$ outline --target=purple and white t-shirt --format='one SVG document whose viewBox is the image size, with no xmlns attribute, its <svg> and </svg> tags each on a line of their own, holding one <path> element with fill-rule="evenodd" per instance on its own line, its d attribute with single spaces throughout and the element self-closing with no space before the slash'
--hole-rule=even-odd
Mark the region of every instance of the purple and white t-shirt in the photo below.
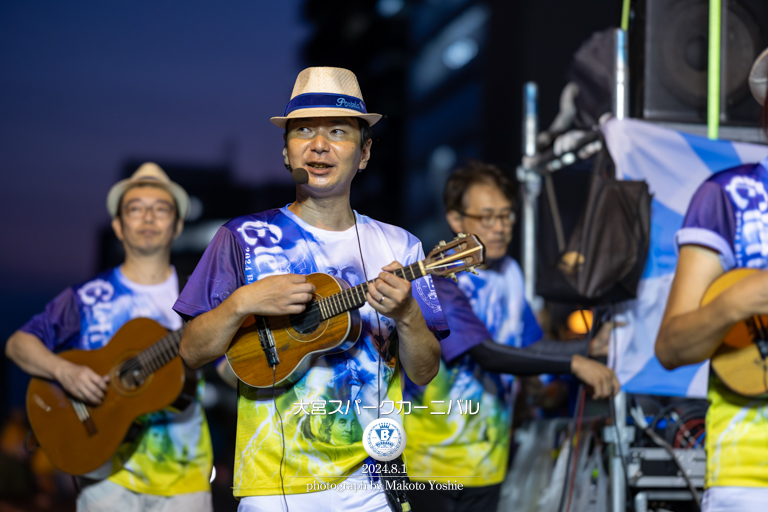
<svg viewBox="0 0 768 512">
<path fill-rule="evenodd" d="M 70 349 L 95 350 L 104 347 L 125 323 L 136 318 L 151 318 L 169 330 L 179 329 L 183 322 L 171 307 L 178 296 L 178 280 L 175 269 L 163 283 L 144 285 L 133 282 L 124 276 L 119 267 L 114 267 L 83 283 L 66 289 L 46 305 L 45 310 L 23 325 L 20 330 L 36 336 L 54 353 Z M 181 413 L 166 409 L 141 416 L 138 421 L 145 428 L 134 450 L 125 453 L 119 452 L 113 459 L 113 468 L 121 468 L 109 476 L 110 480 L 134 492 L 168 496 L 192 492 L 208 491 L 210 487 L 209 478 L 212 465 L 212 447 L 206 419 L 200 403 L 204 384 L 200 381 L 197 400 Z"/>
<path fill-rule="evenodd" d="M 271 392 L 250 387 L 241 382 L 238 405 L 238 425 L 235 454 L 234 495 L 240 497 L 307 492 L 307 484 L 320 481 L 336 482 L 351 475 L 367 457 L 362 445 L 362 432 L 385 403 L 380 415 L 401 423 L 402 402 L 397 357 L 386 349 L 379 361 L 379 347 L 392 336 L 396 323 L 391 319 L 378 314 L 366 303 L 361 309 L 362 333 L 357 343 L 348 350 L 319 357 L 302 378 L 273 401 Z M 313 227 L 285 207 L 233 219 L 218 230 L 173 308 L 181 314 L 194 317 L 216 308 L 238 288 L 272 275 L 326 273 L 343 279 L 353 286 L 377 277 L 383 267 L 395 260 L 406 266 L 424 258 L 421 242 L 407 231 L 355 213 L 357 224 L 344 231 L 330 231 Z M 412 282 L 412 292 L 431 331 L 448 331 L 447 325 L 431 279 L 427 276 Z M 297 404 L 310 402 L 316 405 L 303 409 Z M 400 401 L 398 409 L 387 406 Z"/>
<path fill-rule="evenodd" d="M 36 315 L 19 329 L 37 336 L 52 351 L 71 349 L 91 350 L 103 348 L 124 323 L 135 318 L 151 318 L 170 330 L 181 328 L 182 320 L 171 308 L 178 294 L 178 278 L 174 270 L 165 282 L 154 285 L 142 285 L 131 281 L 124 276 L 118 266 L 98 275 L 91 280 L 66 289 L 46 305 L 45 311 Z"/>
<path fill-rule="evenodd" d="M 727 271 L 736 268 L 768 269 L 768 158 L 759 163 L 744 165 L 716 173 L 700 186 L 690 203 L 683 225 L 675 237 L 678 246 L 693 244 L 706 247 L 718 253 L 723 269 Z M 729 390 L 715 374 L 710 373 L 708 399 L 710 403 L 706 419 L 706 439 L 707 465 L 705 485 L 709 493 L 722 487 L 739 487 L 743 495 L 753 496 L 751 489 L 768 487 L 768 399 L 741 396 Z"/>
<path fill-rule="evenodd" d="M 744 165 L 716 173 L 701 185 L 690 202 L 682 228 L 676 233 L 676 246 L 691 244 L 700 245 L 710 248 L 719 254 L 724 270 L 728 271 L 734 268 L 768 268 L 768 158 L 761 163 Z"/>
<path fill-rule="evenodd" d="M 486 340 L 513 347 L 523 348 L 541 339 L 543 334 L 524 296 L 523 275 L 518 265 L 511 257 L 505 257 L 491 268 L 478 270 L 478 275 L 464 273 L 458 274 L 458 285 L 447 279 L 434 281 L 452 333 L 441 341 L 442 356 L 439 374 L 425 387 L 407 381 L 403 396 L 415 406 L 430 408 L 415 410 L 406 417 L 405 426 L 409 437 L 406 449 L 406 459 L 415 481 L 459 482 L 468 487 L 494 485 L 503 481 L 509 456 L 509 431 L 512 422 L 513 376 L 484 371 L 467 351 Z"/>
</svg>

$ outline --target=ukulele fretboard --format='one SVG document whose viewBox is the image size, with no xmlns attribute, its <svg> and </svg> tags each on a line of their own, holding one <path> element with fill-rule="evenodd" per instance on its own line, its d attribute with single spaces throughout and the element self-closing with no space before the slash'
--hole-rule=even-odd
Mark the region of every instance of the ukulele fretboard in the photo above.
<svg viewBox="0 0 768 512">
<path fill-rule="evenodd" d="M 366 302 L 366 295 L 368 291 L 369 284 L 376 280 L 369 281 L 317 301 L 316 307 L 320 310 L 320 320 L 326 320 L 341 313 L 362 307 Z M 395 270 L 391 273 L 409 281 L 413 281 L 425 275 L 419 261 L 410 265 Z"/>
</svg>

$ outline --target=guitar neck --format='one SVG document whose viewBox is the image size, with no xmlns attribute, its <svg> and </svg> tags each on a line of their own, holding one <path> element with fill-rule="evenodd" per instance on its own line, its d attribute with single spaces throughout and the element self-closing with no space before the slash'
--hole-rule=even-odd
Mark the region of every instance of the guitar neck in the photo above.
<svg viewBox="0 0 768 512">
<path fill-rule="evenodd" d="M 321 319 L 326 320 L 341 313 L 362 307 L 366 302 L 366 296 L 369 284 L 376 280 L 371 280 L 328 297 L 319 300 L 317 304 L 321 313 Z M 397 269 L 391 273 L 410 282 L 426 275 L 422 262 L 417 262 L 408 266 Z"/>
<path fill-rule="evenodd" d="M 144 379 L 179 355 L 179 347 L 184 328 L 183 327 L 171 332 L 138 354 L 134 359 L 140 363 L 140 367 L 139 371 L 143 379 Z"/>
</svg>

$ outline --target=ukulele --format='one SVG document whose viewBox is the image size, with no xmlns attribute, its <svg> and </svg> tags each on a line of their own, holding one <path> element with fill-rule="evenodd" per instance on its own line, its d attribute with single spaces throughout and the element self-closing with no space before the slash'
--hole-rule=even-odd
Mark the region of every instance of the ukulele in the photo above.
<svg viewBox="0 0 768 512">
<path fill-rule="evenodd" d="M 356 343 L 361 333 L 362 323 L 358 309 L 366 304 L 366 295 L 370 281 L 351 287 L 345 280 L 323 273 L 307 274 L 307 282 L 314 284 L 316 288 L 313 299 L 307 305 L 305 311 L 299 314 L 278 316 L 249 316 L 235 335 L 226 354 L 229 363 L 239 379 L 250 386 L 258 388 L 289 385 L 299 381 L 316 359 L 328 353 L 348 350 Z M 481 241 L 474 235 L 459 234 L 454 240 L 448 243 L 441 241 L 425 259 L 394 271 L 396 275 L 410 282 L 427 275 L 455 277 L 455 273 L 466 270 L 474 272 L 474 268 L 484 262 L 485 249 Z"/>
<path fill-rule="evenodd" d="M 73 363 L 87 366 L 100 375 L 109 375 L 108 388 L 102 403 L 97 407 L 81 401 L 68 394 L 57 382 L 35 377 L 31 379 L 27 392 L 27 413 L 36 440 L 54 466 L 68 474 L 81 475 L 91 472 L 104 465 L 118 449 L 138 416 L 171 406 L 181 411 L 195 399 L 197 380 L 195 373 L 187 368 L 177 354 L 183 328 L 170 333 L 156 321 L 145 318 L 137 318 L 129 321 L 120 328 L 105 347 L 95 350 L 73 350 L 62 352 L 59 356 Z"/>
<path fill-rule="evenodd" d="M 768 397 L 768 315 L 755 315 L 737 323 L 728 333 L 720 346 L 711 358 L 711 367 L 720 380 L 731 390 L 746 397 Z M 741 268 L 727 272 L 716 279 L 707 290 L 702 300 L 702 306 L 708 304 L 727 289 L 749 276 L 761 271 L 760 269 Z"/>
</svg>

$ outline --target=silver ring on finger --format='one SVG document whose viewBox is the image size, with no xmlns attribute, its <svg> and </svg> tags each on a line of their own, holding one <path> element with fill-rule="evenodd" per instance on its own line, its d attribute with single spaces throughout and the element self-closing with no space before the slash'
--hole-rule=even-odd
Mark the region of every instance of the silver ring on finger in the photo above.
<svg viewBox="0 0 768 512">
<path fill-rule="evenodd" d="M 379 304 L 383 304 L 383 301 L 385 297 L 382 295 L 380 299 L 378 300 Z"/>
</svg>

